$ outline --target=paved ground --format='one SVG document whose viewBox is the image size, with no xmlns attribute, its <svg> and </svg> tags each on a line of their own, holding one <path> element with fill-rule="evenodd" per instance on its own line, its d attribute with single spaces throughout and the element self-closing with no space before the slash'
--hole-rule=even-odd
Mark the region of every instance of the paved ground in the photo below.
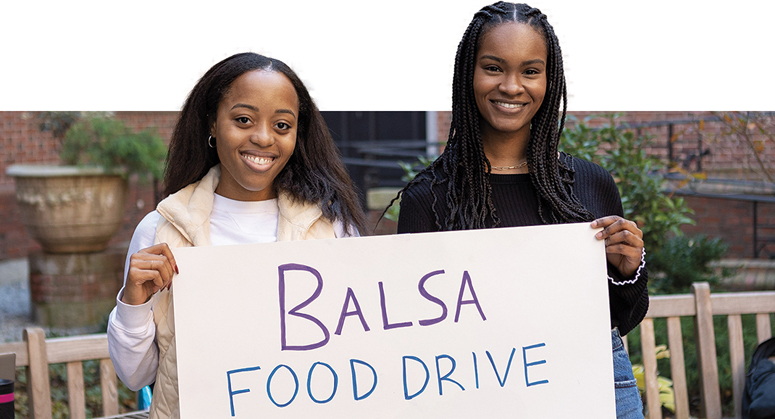
<svg viewBox="0 0 775 419">
<path fill-rule="evenodd" d="M 23 328 L 36 325 L 32 318 L 32 308 L 30 297 L 28 277 L 29 273 L 28 263 L 26 258 L 0 261 L 0 342 L 21 341 Z M 47 333 L 61 336 L 96 332 L 95 328 L 63 329 L 51 329 L 44 327 Z"/>
<path fill-rule="evenodd" d="M 34 325 L 31 319 L 31 306 L 28 282 L 27 278 L 29 269 L 26 258 L 0 262 L 0 342 L 15 341 L 22 340 L 22 330 L 29 325 Z"/>
</svg>

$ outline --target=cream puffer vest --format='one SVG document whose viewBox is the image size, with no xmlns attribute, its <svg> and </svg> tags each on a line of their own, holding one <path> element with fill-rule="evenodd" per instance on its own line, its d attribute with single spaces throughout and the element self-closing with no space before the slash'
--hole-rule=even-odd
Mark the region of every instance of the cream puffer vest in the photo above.
<svg viewBox="0 0 775 419">
<path fill-rule="evenodd" d="M 220 176 L 220 164 L 210 169 L 203 179 L 184 188 L 162 201 L 157 208 L 161 217 L 156 229 L 155 244 L 166 243 L 172 248 L 210 245 L 210 215 L 213 205 L 214 195 Z M 156 341 L 159 351 L 159 363 L 149 419 L 172 418 L 179 419 L 178 388 L 178 380 L 176 362 L 175 331 L 172 294 L 174 286 L 169 291 L 165 290 L 154 294 L 153 313 L 156 329 Z M 332 223 L 323 217 L 320 208 L 315 205 L 294 202 L 289 195 L 281 191 L 278 196 L 279 217 L 278 221 L 277 240 L 282 241 L 335 238 L 335 231 Z"/>
</svg>

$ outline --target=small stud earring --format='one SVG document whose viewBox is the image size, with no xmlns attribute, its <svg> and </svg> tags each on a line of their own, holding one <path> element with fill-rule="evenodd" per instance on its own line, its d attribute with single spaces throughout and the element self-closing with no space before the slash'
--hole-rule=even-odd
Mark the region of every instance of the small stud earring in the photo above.
<svg viewBox="0 0 775 419">
<path fill-rule="evenodd" d="M 210 135 L 207 141 L 209 147 L 212 148 L 216 148 L 212 141 L 216 139 L 211 135 Z"/>
</svg>

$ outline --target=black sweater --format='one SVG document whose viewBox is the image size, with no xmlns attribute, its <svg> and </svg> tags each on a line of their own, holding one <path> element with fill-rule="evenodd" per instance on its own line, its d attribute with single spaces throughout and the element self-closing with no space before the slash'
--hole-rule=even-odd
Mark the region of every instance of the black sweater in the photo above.
<svg viewBox="0 0 775 419">
<path fill-rule="evenodd" d="M 493 174 L 489 177 L 492 188 L 492 199 L 497 215 L 500 219 L 500 227 L 513 227 L 539 225 L 543 224 L 538 212 L 538 196 L 528 174 L 517 174 L 503 175 Z M 577 158 L 573 158 L 573 166 L 575 170 L 573 191 L 583 205 L 597 218 L 609 215 L 623 216 L 623 209 L 616 185 L 610 174 L 600 166 Z M 620 283 L 630 278 L 623 278 L 616 268 L 609 263 L 608 272 L 617 284 L 608 281 L 611 325 L 619 328 L 621 335 L 625 335 L 642 321 L 648 309 L 647 272 L 645 268 L 641 271 L 639 279 L 631 284 Z M 430 187 L 430 174 L 424 173 L 418 178 L 426 180 L 412 185 L 402 194 L 400 215 L 398 225 L 398 233 L 410 233 L 438 231 L 436 220 L 432 207 L 434 199 Z M 436 211 L 442 224 L 448 213 L 446 205 L 447 183 L 433 186 L 437 197 Z M 441 180 L 446 177 L 440 175 L 441 169 L 437 168 L 437 179 Z"/>
</svg>

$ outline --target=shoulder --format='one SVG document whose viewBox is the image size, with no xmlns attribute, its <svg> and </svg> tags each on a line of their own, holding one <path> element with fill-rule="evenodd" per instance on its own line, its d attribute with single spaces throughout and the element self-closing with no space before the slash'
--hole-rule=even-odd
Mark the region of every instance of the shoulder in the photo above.
<svg viewBox="0 0 775 419">
<path fill-rule="evenodd" d="M 438 220 L 444 220 L 446 216 L 445 198 L 448 186 L 447 177 L 440 164 L 436 163 L 430 166 L 418 174 L 415 178 L 405 189 L 401 195 L 397 233 L 411 233 L 437 231 L 441 228 L 437 224 Z"/>
<path fill-rule="evenodd" d="M 578 188 L 609 189 L 616 189 L 615 181 L 611 174 L 605 169 L 597 164 L 577 157 L 562 153 L 561 156 L 561 164 L 570 169 L 573 174 L 574 183 Z"/>
<path fill-rule="evenodd" d="M 613 178 L 607 170 L 595 163 L 568 154 L 562 153 L 561 162 L 573 170 L 576 174 L 576 179 L 580 179 L 587 180 L 605 182 L 609 181 L 613 182 Z"/>
<path fill-rule="evenodd" d="M 405 196 L 407 197 L 421 199 L 432 195 L 432 189 L 436 189 L 438 191 L 439 185 L 446 184 L 447 176 L 440 163 L 428 167 L 417 174 L 415 178 L 411 181 L 402 194 L 402 201 Z"/>
<path fill-rule="evenodd" d="M 608 215 L 622 215 L 623 211 L 618 188 L 612 175 L 604 168 L 592 162 L 562 153 L 561 160 L 562 164 L 571 169 L 573 178 L 572 187 L 574 193 L 585 207 L 597 217 Z"/>
<path fill-rule="evenodd" d="M 134 242 L 136 238 L 141 244 L 148 244 L 146 247 L 153 245 L 157 226 L 161 216 L 157 211 L 151 211 L 139 222 L 135 230 L 132 240 Z"/>
</svg>

